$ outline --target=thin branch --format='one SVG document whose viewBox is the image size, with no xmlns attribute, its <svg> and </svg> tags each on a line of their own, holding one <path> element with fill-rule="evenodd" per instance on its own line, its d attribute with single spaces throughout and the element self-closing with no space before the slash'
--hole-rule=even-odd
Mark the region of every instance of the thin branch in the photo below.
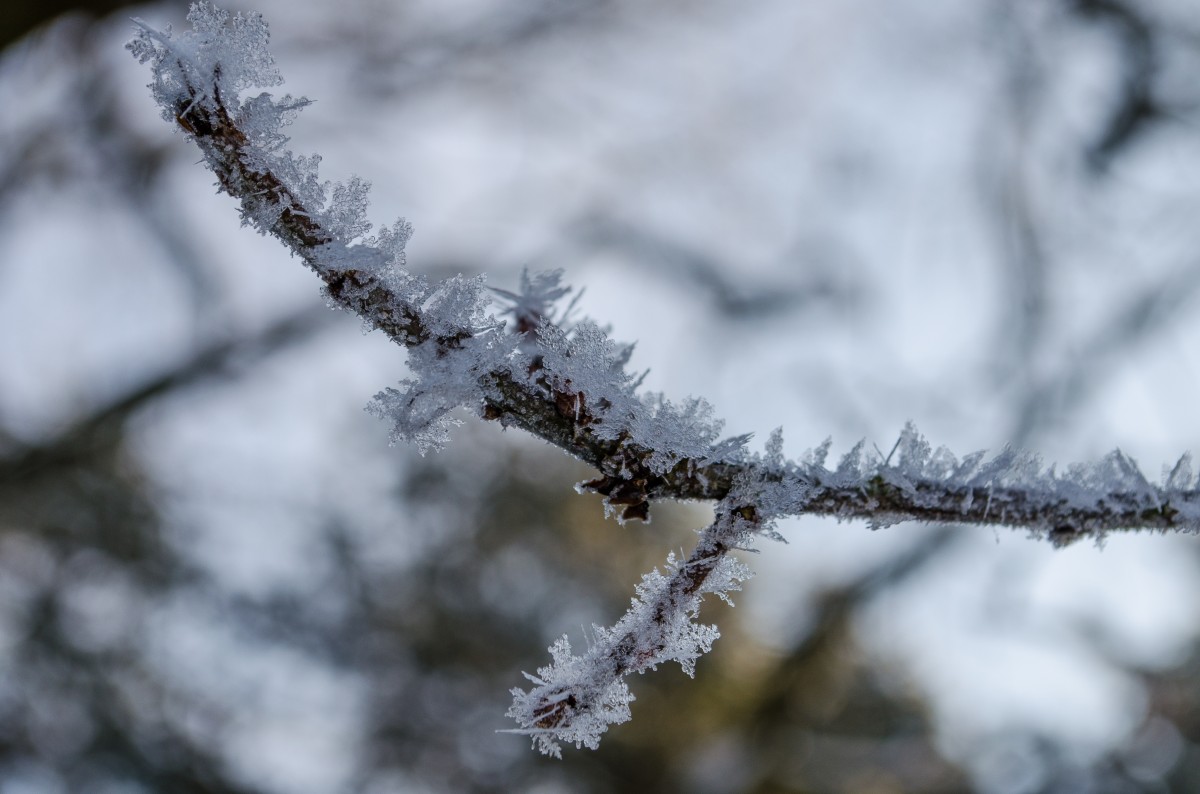
<svg viewBox="0 0 1200 794">
<path fill-rule="evenodd" d="M 538 670 L 538 676 L 526 675 L 535 686 L 528 692 L 513 688 L 514 702 L 508 714 L 522 726 L 513 732 L 529 735 L 541 752 L 560 757 L 560 740 L 595 749 L 608 725 L 628 721 L 631 696 L 623 678 L 650 670 L 667 661 L 677 661 L 689 676 L 693 675 L 695 660 L 709 649 L 719 635 L 715 627 L 694 624 L 703 595 L 713 592 L 728 602 L 728 591 L 740 589 L 739 582 L 749 577 L 749 570 L 728 553 L 743 546 L 754 536 L 756 528 L 735 512 L 719 509 L 714 523 L 701 532 L 701 539 L 686 561 L 680 562 L 670 554 L 665 575 L 656 570 L 644 576 L 632 606 L 613 628 L 594 627 L 595 637 L 586 655 L 575 656 L 565 635 L 551 648 L 554 663 Z"/>
<path fill-rule="evenodd" d="M 289 162 L 260 145 L 239 124 L 262 110 L 251 99 L 230 108 L 223 96 L 218 61 L 204 73 L 185 50 L 171 48 L 170 39 L 143 30 L 149 59 L 154 58 L 169 116 L 197 143 L 224 191 L 239 199 L 246 220 L 281 240 L 324 280 L 329 298 L 408 349 L 432 348 L 427 358 L 439 361 L 474 342 L 492 346 L 492 356 L 472 361 L 474 408 L 484 418 L 524 429 L 597 468 L 601 475 L 582 487 L 601 494 L 627 518 L 645 518 L 652 498 L 724 500 L 738 480 L 766 480 L 790 496 L 768 512 L 862 518 L 881 525 L 907 520 L 1021 526 L 1061 540 L 1126 528 L 1195 529 L 1200 518 L 1200 496 L 1194 480 L 1175 480 L 1166 487 L 1150 488 L 1106 477 L 1112 462 L 1072 470 L 1068 478 L 1041 471 L 1034 458 L 1005 452 L 985 466 L 977 458 L 971 472 L 960 472 L 939 449 L 937 467 L 916 453 L 924 442 L 914 435 L 909 455 L 896 464 L 871 458 L 859 447 L 833 472 L 820 465 L 786 464 L 771 468 L 736 444 L 723 449 L 715 442 L 690 454 L 678 451 L 691 446 L 685 439 L 644 432 L 634 414 L 646 407 L 617 382 L 610 388 L 588 372 L 596 363 L 570 346 L 573 337 L 545 320 L 537 331 L 542 350 L 518 356 L 497 337 L 495 323 L 472 322 L 468 312 L 441 314 L 429 304 L 451 280 L 431 289 L 401 270 L 381 267 L 381 245 L 347 245 L 342 234 L 326 222 L 327 209 L 307 205 L 295 183 L 268 166 Z M 567 346 L 552 372 L 545 365 L 549 347 L 564 339 Z M 278 103 L 281 117 L 306 103 L 286 98 Z"/>
<path fill-rule="evenodd" d="M 189 15 L 195 31 L 174 39 L 142 24 L 129 49 L 154 68 L 153 90 L 166 116 L 198 144 L 221 189 L 240 200 L 244 222 L 279 239 L 323 280 L 329 298 L 408 350 L 413 378 L 377 395 L 373 410 L 394 421 L 393 438 L 415 441 L 422 450 L 442 445 L 452 409 L 466 405 L 485 419 L 523 429 L 597 468 L 600 476 L 578 487 L 601 494 L 620 519 L 647 519 L 652 498 L 717 500 L 717 516 L 688 560 L 645 576 L 632 609 L 611 629 L 597 628 L 591 650 L 575 657 L 565 637 L 552 648 L 555 663 L 540 670 L 531 693 L 516 690 L 512 714 L 545 752 L 556 753 L 561 740 L 594 747 L 608 724 L 627 719 L 629 696 L 623 677 L 671 659 L 688 669 L 716 636 L 715 628 L 693 624 L 703 593 L 731 590 L 746 573 L 727 553 L 761 535 L 777 537 L 772 524 L 779 516 L 808 514 L 867 519 L 874 527 L 908 520 L 1020 526 L 1059 544 L 1117 529 L 1196 529 L 1200 524 L 1200 491 L 1186 455 L 1159 486 L 1152 486 L 1128 457 L 1117 451 L 1095 464 L 1046 471 L 1037 456 L 1006 449 L 987 461 L 981 452 L 959 459 L 943 448 L 935 450 L 909 425 L 887 457 L 859 442 L 833 469 L 825 467 L 829 441 L 796 462 L 783 458 L 781 433 L 772 434 L 763 455 L 748 452 L 745 435 L 721 440 L 721 424 L 701 399 L 674 404 L 657 395 L 638 394 L 640 379 L 625 371 L 632 348 L 615 343 L 592 322 L 556 326 L 553 301 L 566 295 L 557 272 L 523 280 L 520 292 L 501 291 L 517 320 L 512 333 L 483 311 L 491 299 L 481 280 L 456 277 L 432 285 L 405 270 L 403 247 L 412 229 L 403 221 L 368 238 L 366 184 L 357 179 L 332 187 L 317 181 L 316 159 L 292 155 L 280 130 L 308 101 L 262 95 L 241 99 L 247 88 L 282 83 L 266 47 L 267 29 L 260 16 L 228 15 L 199 2 Z"/>
</svg>

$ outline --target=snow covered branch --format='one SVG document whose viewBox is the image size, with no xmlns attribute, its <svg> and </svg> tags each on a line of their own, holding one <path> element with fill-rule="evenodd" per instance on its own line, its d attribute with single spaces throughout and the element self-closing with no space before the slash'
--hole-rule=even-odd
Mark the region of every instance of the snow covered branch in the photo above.
<svg viewBox="0 0 1200 794">
<path fill-rule="evenodd" d="M 240 201 L 243 222 L 280 240 L 323 280 L 328 298 L 407 349 L 413 377 L 377 395 L 371 410 L 393 422 L 393 439 L 413 441 L 422 452 L 444 445 L 453 410 L 463 406 L 488 420 L 523 429 L 597 468 L 598 476 L 578 487 L 601 495 L 620 520 L 647 519 L 653 499 L 717 500 L 717 518 L 686 562 L 669 559 L 666 572 L 646 575 L 631 610 L 612 629 L 597 628 L 588 653 L 574 657 L 565 638 L 553 647 L 554 663 L 540 671 L 530 692 L 517 691 L 511 714 L 544 751 L 558 753 L 558 740 L 594 747 L 604 727 L 629 716 L 625 676 L 673 659 L 688 669 L 716 637 L 715 628 L 693 625 L 702 594 L 731 590 L 747 573 L 728 553 L 748 545 L 756 535 L 776 536 L 771 523 L 780 516 L 809 514 L 864 519 L 874 527 L 909 521 L 991 524 L 1023 528 L 1058 545 L 1120 529 L 1190 530 L 1200 527 L 1200 492 L 1187 455 L 1155 486 L 1126 455 L 1116 451 L 1096 464 L 1046 469 L 1036 456 L 1007 449 L 990 459 L 978 452 L 959 459 L 944 449 L 935 450 L 909 425 L 888 456 L 859 443 L 833 468 L 826 468 L 828 441 L 799 461 L 784 460 L 780 434 L 773 435 L 764 454 L 747 451 L 748 436 L 721 437 L 722 426 L 703 399 L 674 404 L 660 395 L 639 393 L 640 379 L 625 371 L 632 348 L 615 343 L 592 321 L 573 322 L 556 306 L 569 292 L 556 272 L 524 277 L 518 291 L 496 290 L 511 325 L 486 314 L 493 300 L 480 276 L 431 283 L 405 270 L 404 247 L 412 229 L 403 219 L 371 236 L 366 216 L 368 183 L 356 178 L 335 186 L 318 180 L 319 157 L 300 157 L 287 150 L 283 129 L 309 101 L 247 92 L 283 82 L 266 47 L 269 32 L 259 15 L 233 16 L 200 2 L 188 14 L 194 30 L 175 37 L 140 22 L 130 51 L 153 69 L 152 89 L 165 117 L 198 144 L 221 189 Z"/>
</svg>

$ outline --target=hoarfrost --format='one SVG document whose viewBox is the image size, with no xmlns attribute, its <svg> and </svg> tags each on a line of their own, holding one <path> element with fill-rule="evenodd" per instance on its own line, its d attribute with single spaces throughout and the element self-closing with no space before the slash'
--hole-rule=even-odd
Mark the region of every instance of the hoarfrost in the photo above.
<svg viewBox="0 0 1200 794">
<path fill-rule="evenodd" d="M 631 718 L 629 704 L 635 699 L 622 677 L 604 677 L 606 662 L 590 652 L 582 657 L 574 655 L 568 638 L 564 635 L 549 648 L 552 658 L 551 665 L 539 668 L 537 677 L 526 673 L 525 677 L 536 686 L 528 692 L 517 688 L 510 689 L 515 701 L 506 714 L 522 724 L 522 728 L 511 731 L 531 736 L 534 745 L 541 753 L 561 758 L 561 742 L 572 743 L 577 747 L 598 748 L 600 738 L 610 725 L 623 723 Z"/>
<path fill-rule="evenodd" d="M 1168 492 L 1179 492 L 1188 490 L 1195 486 L 1196 482 L 1193 475 L 1192 466 L 1192 459 L 1190 454 L 1185 453 L 1169 472 L 1165 467 L 1163 475 L 1164 487 Z"/>
<path fill-rule="evenodd" d="M 944 447 L 936 449 L 909 423 L 888 455 L 859 442 L 829 470 L 829 438 L 795 462 L 784 458 L 782 431 L 773 431 L 761 455 L 746 452 L 747 434 L 721 440 L 722 424 L 702 398 L 672 403 L 660 394 L 637 394 L 643 378 L 626 371 L 634 346 L 618 344 L 592 320 L 570 323 L 574 301 L 556 315 L 556 305 L 570 293 L 559 270 L 522 276 L 518 290 L 493 289 L 515 321 L 514 334 L 498 334 L 503 325 L 485 313 L 489 300 L 482 277 L 456 277 L 434 284 L 405 270 L 404 248 L 413 230 L 402 218 L 371 237 L 367 213 L 369 183 L 356 177 L 335 185 L 318 179 L 319 157 L 293 155 L 283 131 L 309 100 L 247 91 L 283 82 L 267 49 L 269 34 L 260 15 L 229 14 L 201 1 L 187 14 L 193 29 L 176 37 L 141 23 L 128 49 L 154 69 L 151 87 L 165 118 L 195 139 L 223 189 L 240 200 L 243 222 L 280 238 L 326 281 L 331 302 L 358 312 L 368 328 L 382 328 L 410 350 L 411 377 L 377 395 L 369 410 L 393 422 L 392 439 L 413 442 L 422 453 L 445 445 L 454 408 L 486 406 L 485 416 L 498 419 L 518 413 L 520 425 L 595 464 L 603 476 L 587 486 L 606 495 L 606 507 L 623 504 L 622 518 L 646 518 L 650 498 L 672 496 L 718 499 L 717 517 L 686 561 L 670 555 L 664 568 L 644 575 L 627 613 L 611 628 L 595 627 L 588 652 L 575 656 L 565 636 L 551 647 L 552 664 L 539 669 L 529 693 L 515 688 L 511 715 L 542 752 L 559 756 L 561 741 L 594 748 L 609 725 L 629 720 L 631 695 L 623 678 L 674 660 L 689 674 L 718 637 L 716 627 L 697 623 L 701 599 L 709 592 L 727 600 L 750 572 L 729 554 L 763 536 L 781 539 L 773 524 L 779 516 L 809 513 L 867 519 L 874 528 L 903 520 L 958 520 L 1022 525 L 1060 544 L 1118 527 L 1154 526 L 1195 530 L 1200 524 L 1200 498 L 1190 456 L 1185 455 L 1154 487 L 1131 458 L 1117 450 L 1095 464 L 1044 468 L 1039 456 L 1006 448 L 990 459 L 978 451 L 959 459 Z"/>
<path fill-rule="evenodd" d="M 594 639 L 584 656 L 573 655 L 565 635 L 550 648 L 553 663 L 538 670 L 537 676 L 525 675 L 535 686 L 528 691 L 513 688 L 514 701 L 507 714 L 521 725 L 514 732 L 530 735 L 535 747 L 545 754 L 561 757 L 560 741 L 595 749 L 607 727 L 630 719 L 629 704 L 633 699 L 623 679 L 628 675 L 656 669 L 660 663 L 676 661 L 687 675 L 694 675 L 696 659 L 710 651 L 719 634 L 716 626 L 696 623 L 703 595 L 714 594 L 732 605 L 728 592 L 741 590 L 741 582 L 750 577 L 750 569 L 729 554 L 730 549 L 743 547 L 754 530 L 734 514 L 723 515 L 701 534 L 701 540 L 687 561 L 670 554 L 663 571 L 655 570 L 643 576 L 627 613 L 611 628 L 593 626 Z"/>
<path fill-rule="evenodd" d="M 312 218 L 338 248 L 297 251 L 317 270 L 348 265 L 344 255 L 325 262 L 314 255 L 323 250 L 345 254 L 350 243 L 366 235 L 372 226 L 366 219 L 369 183 L 355 176 L 343 183 L 322 182 L 318 176 L 319 156 L 299 156 L 286 149 L 289 138 L 282 131 L 310 101 L 288 95 L 278 99 L 265 92 L 247 98 L 242 95 L 252 88 L 277 86 L 284 82 L 268 49 L 269 33 L 261 14 L 230 14 L 203 1 L 191 5 L 187 18 L 192 29 L 176 36 L 169 29 L 160 32 L 139 19 L 134 39 L 127 46 L 140 62 L 152 64 L 154 77 L 151 88 L 165 119 L 184 128 L 200 143 L 214 172 L 226 175 L 218 187 L 242 199 L 242 221 L 264 234 L 273 233 L 285 212 Z M 279 189 L 267 188 L 268 196 L 250 185 L 236 183 L 237 174 L 231 173 L 222 160 L 230 143 L 237 146 L 237 155 L 250 173 L 269 175 L 278 182 Z M 402 220 L 379 238 L 387 248 L 387 261 L 402 265 L 402 248 L 412 231 Z M 219 132 L 228 138 L 223 145 L 204 140 L 214 131 L 195 126 L 217 127 L 227 118 L 232 127 Z"/>
<path fill-rule="evenodd" d="M 490 301 L 484 289 L 485 280 L 484 276 L 464 277 L 460 275 L 442 280 L 422 298 L 421 307 L 427 319 L 426 326 L 434 337 L 450 337 L 467 328 L 476 334 L 500 327 L 497 323 L 485 314 Z M 472 349 L 477 352 L 488 348 Z"/>
<path fill-rule="evenodd" d="M 715 418 L 712 406 L 701 398 L 689 398 L 679 405 L 673 404 L 660 394 L 652 392 L 641 400 L 641 410 L 636 412 L 630 424 L 634 437 L 653 451 L 647 462 L 651 470 L 660 474 L 670 470 L 681 460 L 690 459 L 702 460 L 711 457 L 724 423 Z"/>
<path fill-rule="evenodd" d="M 539 368 L 552 388 L 577 395 L 581 408 L 585 405 L 604 417 L 591 430 L 601 439 L 625 437 L 649 451 L 646 463 L 652 472 L 662 474 L 684 460 L 701 461 L 726 460 L 742 448 L 749 436 L 739 436 L 723 441 L 719 439 L 724 423 L 715 417 L 712 405 L 700 398 L 690 398 L 675 404 L 659 393 L 636 394 L 643 377 L 630 375 L 625 369 L 634 346 L 616 343 L 594 322 L 584 319 L 568 332 L 557 325 L 544 325 L 538 329 Z"/>
<path fill-rule="evenodd" d="M 325 226 L 333 232 L 338 239 L 348 243 L 367 234 L 371 228 L 371 223 L 366 220 L 366 213 L 369 202 L 370 183 L 355 176 L 346 182 L 334 184 L 332 191 L 332 196 L 324 216 Z"/>
<path fill-rule="evenodd" d="M 156 31 L 141 20 L 133 20 L 140 28 L 128 48 L 141 63 L 153 62 L 155 81 L 151 86 L 164 111 L 164 118 L 173 123 L 176 119 L 170 108 L 179 94 L 194 91 L 198 85 L 213 84 L 215 92 L 194 97 L 196 101 L 208 102 L 219 96 L 227 102 L 239 103 L 240 93 L 253 87 L 270 87 L 282 84 L 283 80 L 267 47 L 269 40 L 268 26 L 260 13 L 231 14 L 204 1 L 191 4 L 187 18 L 193 29 L 178 37 L 172 37 L 169 27 L 165 32 Z"/>
<path fill-rule="evenodd" d="M 375 249 L 381 253 L 382 264 L 387 268 L 394 269 L 403 268 L 406 263 L 405 248 L 413 233 L 413 226 L 401 217 L 390 227 L 382 227 L 377 235 L 366 239 L 364 245 Z M 408 293 L 407 289 L 402 288 L 401 292 Z"/>
<path fill-rule="evenodd" d="M 513 315 L 516 323 L 515 331 L 519 334 L 529 334 L 549 321 L 560 327 L 566 327 L 568 318 L 575 301 L 571 303 L 559 318 L 554 318 L 552 312 L 555 304 L 572 291 L 572 287 L 561 284 L 563 269 L 535 273 L 531 276 L 528 269 L 523 269 L 520 278 L 520 287 L 515 292 L 495 287 L 489 288 L 508 303 L 504 313 Z M 576 301 L 582 293 L 577 293 Z"/>
<path fill-rule="evenodd" d="M 406 441 L 415 444 L 421 454 L 442 449 L 448 441 L 450 429 L 462 423 L 449 415 L 454 409 L 479 403 L 480 397 L 479 380 L 496 366 L 498 355 L 502 357 L 507 349 L 495 334 L 480 333 L 463 340 L 453 355 L 448 355 L 433 341 L 409 349 L 409 366 L 416 377 L 401 381 L 396 388 L 388 388 L 378 393 L 368 408 L 371 413 L 392 422 L 391 442 Z M 443 290 L 435 290 L 425 301 L 445 311 L 447 317 L 480 319 L 480 282 L 461 278 L 447 280 L 455 283 Z"/>
</svg>

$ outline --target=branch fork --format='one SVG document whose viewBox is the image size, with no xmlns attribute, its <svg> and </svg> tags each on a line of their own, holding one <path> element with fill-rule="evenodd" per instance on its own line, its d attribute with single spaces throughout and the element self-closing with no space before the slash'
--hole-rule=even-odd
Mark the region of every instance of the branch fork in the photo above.
<svg viewBox="0 0 1200 794">
<path fill-rule="evenodd" d="M 371 237 L 365 217 L 368 184 L 356 178 L 335 186 L 318 181 L 318 157 L 300 157 L 287 150 L 283 130 L 309 100 L 245 92 L 283 82 L 267 49 L 267 26 L 258 15 L 231 15 L 201 1 L 188 13 L 193 30 L 177 37 L 140 22 L 128 49 L 154 72 L 150 86 L 164 116 L 198 146 L 220 189 L 239 201 L 243 222 L 278 239 L 322 279 L 328 299 L 408 350 L 413 378 L 377 394 L 371 410 L 393 423 L 393 440 L 412 441 L 423 452 L 443 446 L 456 407 L 528 432 L 598 469 L 598 476 L 577 488 L 600 494 L 619 520 L 648 520 L 653 499 L 715 500 L 717 516 L 686 561 L 669 556 L 665 568 L 645 575 L 630 609 L 612 628 L 595 627 L 588 651 L 577 657 L 565 636 L 551 647 L 552 663 L 531 677 L 531 691 L 515 690 L 510 714 L 543 752 L 559 755 L 561 741 L 594 748 L 608 725 L 629 719 L 627 676 L 675 660 L 688 672 L 718 636 L 715 627 L 695 623 L 703 594 L 725 597 L 750 574 L 730 553 L 760 536 L 779 538 L 772 524 L 780 516 L 818 515 L 867 520 L 874 528 L 910 521 L 1012 526 L 1059 545 L 1117 530 L 1196 531 L 1200 526 L 1200 490 L 1186 454 L 1158 486 L 1150 484 L 1131 459 L 1117 451 L 1095 464 L 1045 469 L 1037 456 L 1006 449 L 990 459 L 976 452 L 960 460 L 944 448 L 936 450 L 909 424 L 887 458 L 859 443 L 833 468 L 827 468 L 828 440 L 797 462 L 784 459 L 779 431 L 768 440 L 764 454 L 747 451 L 748 436 L 721 437 L 722 424 L 702 399 L 673 404 L 660 395 L 640 393 L 641 378 L 625 371 L 633 348 L 616 343 L 591 321 L 570 322 L 572 304 L 555 319 L 554 305 L 568 294 L 559 271 L 523 277 L 518 291 L 490 290 L 507 302 L 513 329 L 486 313 L 492 299 L 481 278 L 455 277 L 433 284 L 407 271 L 403 248 L 413 229 L 402 219 Z"/>
</svg>

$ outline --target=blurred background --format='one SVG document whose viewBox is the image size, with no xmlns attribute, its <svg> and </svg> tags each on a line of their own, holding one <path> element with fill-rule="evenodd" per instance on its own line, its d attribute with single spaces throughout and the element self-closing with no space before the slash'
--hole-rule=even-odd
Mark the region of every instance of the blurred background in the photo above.
<svg viewBox="0 0 1200 794">
<path fill-rule="evenodd" d="M 649 526 L 606 523 L 596 500 L 571 490 L 589 472 L 544 443 L 467 418 L 447 451 L 427 457 L 387 444 L 388 428 L 362 410 L 373 394 L 405 376 L 404 353 L 323 303 L 316 280 L 273 241 L 254 236 L 148 97 L 149 72 L 123 50 L 134 17 L 182 28 L 184 5 L 14 1 L 0 13 L 0 686 L 0 793 L 307 792 L 755 792 L 1192 792 L 1200 790 L 1200 548 L 1192 536 L 1129 535 L 1058 551 L 1008 530 L 910 525 L 880 531 L 808 518 L 783 524 L 788 543 L 764 545 L 736 608 L 706 606 L 723 635 L 692 681 L 673 668 L 634 680 L 634 720 L 606 734 L 600 750 L 546 760 L 506 730 L 507 690 L 547 660 L 551 640 L 618 619 L 640 577 L 707 522 L 704 505 L 661 505 Z M 291 130 L 296 151 L 322 154 L 327 179 L 370 178 L 377 224 L 405 215 L 416 227 L 408 263 L 430 277 L 487 272 L 493 285 L 512 289 L 522 268 L 564 268 L 586 312 L 632 342 L 650 389 L 711 400 L 730 434 L 783 427 L 793 457 L 831 436 L 835 457 L 863 438 L 887 450 L 907 420 L 958 454 L 1015 443 L 1066 465 L 1122 448 L 1152 477 L 1200 442 L 1200 12 L 1184 0 L 759 0 L 345 0 L 299 4 L 261 0 L 287 90 L 316 99 Z"/>
</svg>

